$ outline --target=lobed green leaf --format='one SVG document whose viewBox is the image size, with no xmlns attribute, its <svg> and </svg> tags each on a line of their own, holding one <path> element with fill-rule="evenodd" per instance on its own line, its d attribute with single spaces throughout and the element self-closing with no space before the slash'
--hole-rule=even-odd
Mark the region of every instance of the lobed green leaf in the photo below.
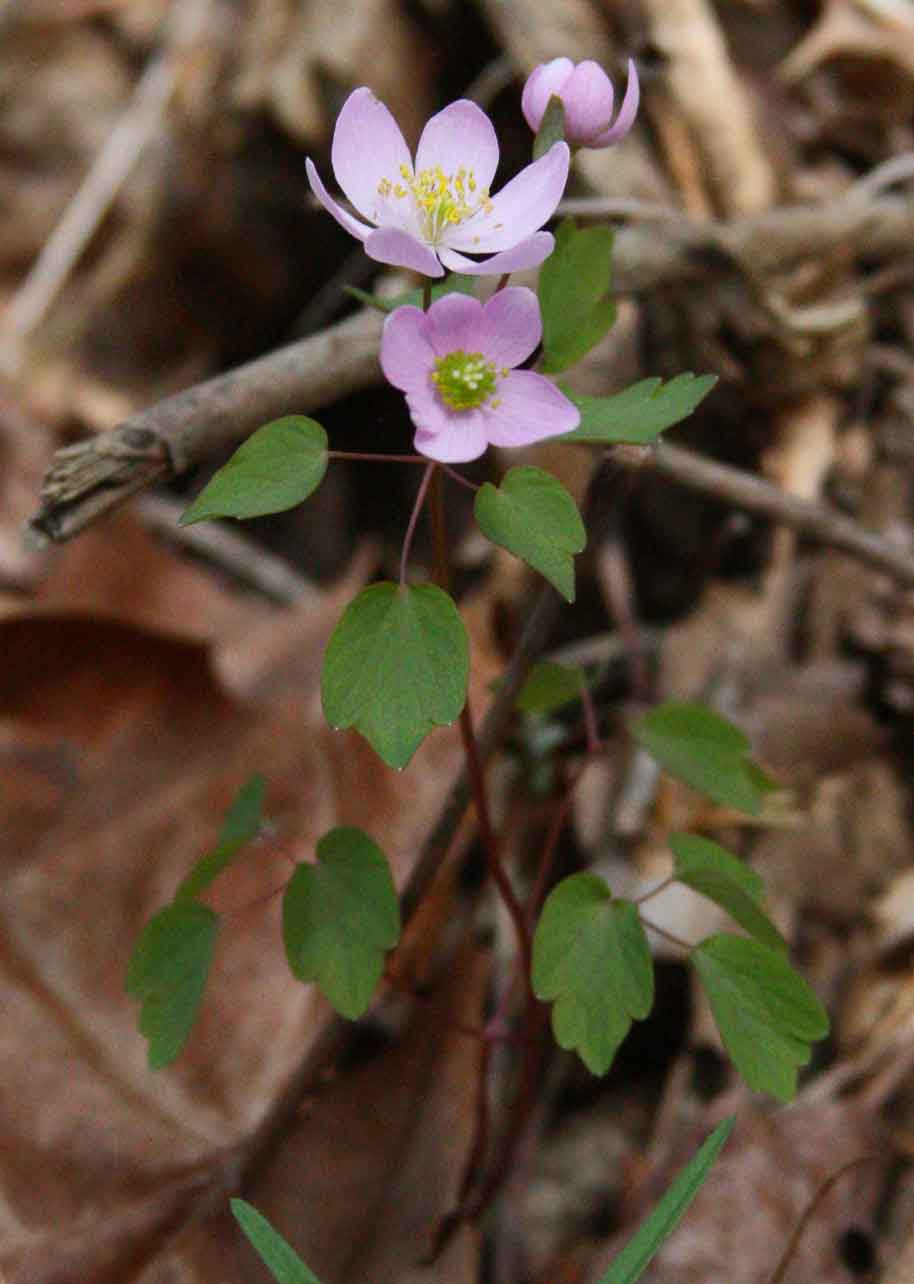
<svg viewBox="0 0 914 1284">
<path fill-rule="evenodd" d="M 738 728 L 705 706 L 683 702 L 667 701 L 648 713 L 632 726 L 632 733 L 663 768 L 720 804 L 755 815 L 760 813 L 764 793 L 755 768 L 748 759 L 749 741 Z"/>
<path fill-rule="evenodd" d="M 574 500 L 565 488 L 549 473 L 534 467 L 514 467 L 506 474 L 499 488 L 486 482 L 477 493 L 473 509 L 478 525 L 487 538 L 519 557 L 553 584 L 568 602 L 574 602 L 575 595 L 573 555 L 581 552 L 586 544 L 586 530 Z"/>
<path fill-rule="evenodd" d="M 722 934 L 704 940 L 690 956 L 708 997 L 714 1018 L 726 1048 L 738 1071 L 753 1090 L 768 1093 L 785 1102 L 795 1095 L 798 1066 L 808 1063 L 811 1043 L 828 1034 L 828 1019 L 824 1008 L 804 979 L 792 969 L 783 951 L 744 937 Z"/>
<path fill-rule="evenodd" d="M 347 607 L 331 638 L 324 658 L 321 685 L 324 713 L 331 726 L 340 729 L 355 727 L 389 766 L 403 768 L 425 737 L 435 726 L 451 724 L 465 704 L 469 669 L 467 633 L 453 600 L 433 584 L 411 587 L 382 582 L 363 591 Z"/>
<path fill-rule="evenodd" d="M 606 1074 L 633 1020 L 645 1018 L 653 1004 L 653 966 L 648 944 L 635 905 L 614 899 L 602 878 L 583 872 L 562 880 L 547 898 L 534 935 L 532 970 L 533 989 L 540 999 L 553 1001 L 552 1025 L 559 1046 L 576 1050 L 593 1074 Z"/>
<path fill-rule="evenodd" d="M 148 1058 L 150 1069 L 160 1069 L 175 1060 L 189 1035 L 201 1002 L 213 955 L 219 920 L 212 910 L 196 901 L 180 900 L 159 911 L 146 925 L 135 947 L 129 964 L 126 985 L 127 993 L 142 1002 L 139 1030 L 149 1041 Z"/>
<path fill-rule="evenodd" d="M 543 357 L 540 369 L 547 374 L 558 373 L 575 364 L 602 339 L 614 323 L 616 315 L 615 301 L 607 296 L 611 286 L 613 235 L 610 229 L 601 227 L 578 229 L 572 219 L 566 219 L 557 230 L 554 250 L 540 270 L 538 292 L 543 322 Z"/>
<path fill-rule="evenodd" d="M 253 433 L 217 472 L 180 519 L 182 525 L 223 517 L 243 519 L 284 511 L 299 504 L 317 489 L 325 474 L 328 461 L 328 440 L 325 430 L 315 421 L 304 416 L 290 415 L 266 424 Z"/>
<path fill-rule="evenodd" d="M 399 905 L 385 855 L 364 831 L 342 826 L 329 832 L 317 843 L 317 865 L 299 864 L 286 889 L 283 905 L 283 934 L 288 961 L 294 976 L 305 982 L 316 982 L 333 1007 L 347 1019 L 356 1019 L 367 1010 L 383 969 L 384 952 L 396 946 L 400 929 Z"/>
<path fill-rule="evenodd" d="M 674 855 L 674 878 L 707 897 L 723 909 L 754 938 L 773 948 L 787 951 L 787 943 L 762 908 L 765 888 L 760 877 L 735 856 L 712 840 L 693 834 L 675 833 L 670 835 L 669 842 Z"/>
<path fill-rule="evenodd" d="M 218 875 L 228 867 L 241 848 L 256 837 L 261 825 L 263 803 L 266 787 L 265 779 L 260 775 L 254 775 L 242 787 L 236 796 L 226 816 L 215 849 L 202 858 L 180 884 L 174 900 L 195 898 L 208 888 Z"/>
<path fill-rule="evenodd" d="M 707 1176 L 732 1130 L 736 1118 L 731 1116 L 723 1121 L 709 1136 L 695 1155 L 678 1175 L 674 1183 L 614 1260 L 598 1284 L 635 1284 L 663 1243 L 679 1223 Z"/>
<path fill-rule="evenodd" d="M 563 389 L 580 411 L 581 421 L 576 429 L 558 439 L 564 442 L 603 445 L 623 443 L 644 444 L 654 441 L 662 432 L 690 415 L 716 384 L 718 376 L 683 373 L 664 384 L 656 377 L 645 379 L 612 396 L 602 397 L 579 395 Z"/>
<path fill-rule="evenodd" d="M 242 1199 L 234 1198 L 230 1201 L 231 1210 L 245 1235 L 278 1284 L 320 1284 L 319 1280 L 304 1264 L 296 1252 L 259 1211 Z"/>
</svg>

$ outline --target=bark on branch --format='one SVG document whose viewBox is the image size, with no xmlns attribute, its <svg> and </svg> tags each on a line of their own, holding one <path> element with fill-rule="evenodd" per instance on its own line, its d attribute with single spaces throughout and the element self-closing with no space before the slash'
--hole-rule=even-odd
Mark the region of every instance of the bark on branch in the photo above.
<svg viewBox="0 0 914 1284">
<path fill-rule="evenodd" d="M 380 379 L 377 352 L 383 317 L 370 308 L 324 331 L 172 397 L 130 417 L 116 429 L 58 451 L 42 487 L 39 510 L 29 523 L 27 534 L 37 544 L 66 541 L 98 517 L 154 482 L 170 479 L 197 464 L 232 449 L 260 425 L 284 413 L 312 411 Z M 666 222 L 660 236 L 656 224 L 626 227 L 616 236 L 615 271 L 619 293 L 636 293 L 708 277 L 712 272 L 738 266 L 757 280 L 786 270 L 810 255 L 826 254 L 840 244 L 853 247 L 857 256 L 875 260 L 910 252 L 914 239 L 914 196 L 858 199 L 850 197 L 826 206 L 787 207 L 758 216 L 699 224 L 679 217 Z M 580 214 L 597 215 L 605 202 L 569 202 Z M 891 548 L 881 567 L 899 577 L 898 552 Z M 869 561 L 881 556 L 871 548 Z"/>
<path fill-rule="evenodd" d="M 56 454 L 40 491 L 40 508 L 28 525 L 27 538 L 39 545 L 68 540 L 95 519 L 153 483 L 169 479 L 237 445 L 261 425 L 284 414 L 311 412 L 345 395 L 376 383 L 380 378 L 378 351 L 383 315 L 374 309 L 368 309 L 318 334 L 186 390 L 128 418 L 114 430 L 66 447 Z"/>
</svg>

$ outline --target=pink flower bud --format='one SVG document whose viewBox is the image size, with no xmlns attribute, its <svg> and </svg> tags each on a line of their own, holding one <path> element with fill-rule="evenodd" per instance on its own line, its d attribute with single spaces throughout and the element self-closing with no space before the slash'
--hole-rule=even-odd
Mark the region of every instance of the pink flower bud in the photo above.
<svg viewBox="0 0 914 1284">
<path fill-rule="evenodd" d="M 522 93 L 522 111 L 533 133 L 538 131 L 551 97 L 556 96 L 562 101 L 565 114 L 565 140 L 571 147 L 604 148 L 619 142 L 631 129 L 638 109 L 640 92 L 638 76 L 633 60 L 629 60 L 627 89 L 617 116 L 613 122 L 614 94 L 612 83 L 604 70 L 595 61 L 587 60 L 574 65 L 569 58 L 560 57 L 538 66 L 529 77 Z"/>
</svg>

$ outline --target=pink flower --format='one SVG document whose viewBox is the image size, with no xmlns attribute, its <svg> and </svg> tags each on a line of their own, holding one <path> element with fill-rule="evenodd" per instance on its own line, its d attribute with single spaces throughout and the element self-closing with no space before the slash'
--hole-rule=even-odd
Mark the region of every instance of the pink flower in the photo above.
<svg viewBox="0 0 914 1284">
<path fill-rule="evenodd" d="M 614 91 L 611 81 L 603 69 L 595 61 L 587 60 L 575 65 L 566 57 L 559 57 L 535 68 L 527 80 L 522 95 L 522 111 L 532 131 L 537 133 L 551 96 L 561 98 L 565 113 L 565 138 L 572 147 L 605 148 L 621 140 L 631 129 L 638 109 L 640 93 L 638 77 L 634 62 L 629 60 L 626 92 L 616 120 L 613 124 Z"/>
<path fill-rule="evenodd" d="M 332 146 L 332 166 L 338 184 L 361 218 L 356 218 L 329 196 L 310 158 L 305 163 L 313 194 L 347 231 L 364 243 L 366 253 L 374 260 L 416 270 L 432 278 L 443 275 L 442 264 L 450 270 L 479 275 L 501 274 L 538 266 L 552 251 L 553 236 L 538 230 L 553 214 L 564 190 L 569 164 L 568 146 L 556 142 L 547 154 L 524 169 L 494 197 L 488 192 L 498 163 L 499 150 L 494 128 L 485 113 L 468 99 L 454 102 L 430 119 L 422 132 L 414 163 L 392 113 L 365 87 L 351 93 L 337 119 Z M 494 255 L 479 262 L 466 257 L 466 253 Z"/>
<path fill-rule="evenodd" d="M 508 287 L 497 292 L 484 304 L 466 295 L 454 292 L 435 301 L 426 312 L 411 306 L 398 307 L 385 321 L 379 358 L 387 380 L 405 393 L 410 414 L 416 428 L 415 448 L 431 459 L 449 463 L 470 461 L 483 454 L 488 445 L 520 447 L 574 430 L 580 422 L 579 410 L 546 378 L 534 372 L 514 369 L 532 353 L 541 339 L 542 326 L 537 296 L 525 287 Z"/>
</svg>

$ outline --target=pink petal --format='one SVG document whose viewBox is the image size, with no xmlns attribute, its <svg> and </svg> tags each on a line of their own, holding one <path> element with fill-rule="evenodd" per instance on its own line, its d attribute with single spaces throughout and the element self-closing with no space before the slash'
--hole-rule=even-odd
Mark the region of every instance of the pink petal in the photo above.
<svg viewBox="0 0 914 1284">
<path fill-rule="evenodd" d="M 468 352 L 480 350 L 479 335 L 483 312 L 482 304 L 470 296 L 455 292 L 444 296 L 433 303 L 426 314 L 426 333 L 428 341 L 437 356 L 444 356 L 458 350 Z"/>
<path fill-rule="evenodd" d="M 640 98 L 640 88 L 638 75 L 634 61 L 630 59 L 628 65 L 628 81 L 625 95 L 616 120 L 610 128 L 600 134 L 590 143 L 591 147 L 600 148 L 609 146 L 617 142 L 628 133 L 632 126 L 638 110 Z"/>
<path fill-rule="evenodd" d="M 612 122 L 614 99 L 613 85 L 600 64 L 587 59 L 577 66 L 566 84 L 562 95 L 565 108 L 566 137 L 571 144 L 585 145 Z"/>
<path fill-rule="evenodd" d="M 522 94 L 521 105 L 523 114 L 532 132 L 537 133 L 550 98 L 554 95 L 561 97 L 563 88 L 574 69 L 574 65 L 568 57 L 559 57 L 536 67 L 526 81 Z"/>
<path fill-rule="evenodd" d="M 525 270 L 538 266 L 551 254 L 554 246 L 554 237 L 549 232 L 537 232 L 513 248 L 480 261 L 472 260 L 452 250 L 444 248 L 438 249 L 441 262 L 450 270 L 476 276 L 497 275 Z"/>
<path fill-rule="evenodd" d="M 315 196 L 325 208 L 344 229 L 359 240 L 364 241 L 372 229 L 355 218 L 330 197 L 319 176 L 315 166 L 311 160 L 306 158 L 306 170 L 310 186 Z"/>
<path fill-rule="evenodd" d="M 334 174 L 341 189 L 355 208 L 366 218 L 375 223 L 391 222 L 404 227 L 402 213 L 397 220 L 382 217 L 382 205 L 392 205 L 393 201 L 385 202 L 378 192 L 379 183 L 385 178 L 391 183 L 402 182 L 400 167 L 405 164 L 411 171 L 412 159 L 401 132 L 389 110 L 368 88 L 359 88 L 348 97 L 338 117 L 333 137 L 331 157 Z M 413 203 L 404 198 L 402 208 L 409 211 Z"/>
<path fill-rule="evenodd" d="M 528 288 L 511 286 L 496 292 L 484 305 L 481 321 L 477 331 L 479 348 L 487 358 L 500 367 L 515 367 L 531 355 L 541 338 L 542 326 L 539 304 L 535 293 Z"/>
<path fill-rule="evenodd" d="M 489 443 L 486 430 L 489 417 L 481 410 L 450 412 L 436 400 L 433 404 L 422 399 L 408 398 L 410 412 L 417 429 L 414 439 L 415 449 L 430 458 L 444 463 L 459 463 L 476 459 L 485 452 Z"/>
<path fill-rule="evenodd" d="M 440 167 L 446 175 L 452 177 L 462 168 L 473 172 L 478 192 L 488 191 L 493 181 L 499 158 L 499 150 L 496 133 L 488 117 L 476 104 L 466 100 L 458 100 L 445 108 L 430 119 L 422 132 L 416 155 L 416 172 Z"/>
<path fill-rule="evenodd" d="M 580 421 L 579 411 L 558 388 L 543 376 L 531 371 L 513 370 L 498 384 L 499 405 L 494 408 L 487 407 L 489 442 L 494 445 L 509 447 L 524 446 L 571 431 L 577 427 Z"/>
<path fill-rule="evenodd" d="M 570 153 L 566 142 L 556 142 L 545 155 L 525 168 L 492 199 L 489 212 L 478 214 L 462 223 L 449 226 L 442 235 L 441 243 L 444 247 L 472 253 L 487 253 L 511 248 L 526 239 L 551 217 L 562 196 L 568 173 Z"/>
<path fill-rule="evenodd" d="M 402 229 L 390 227 L 371 230 L 364 242 L 365 251 L 368 256 L 376 261 L 413 270 L 430 277 L 441 277 L 444 273 L 437 257 L 433 251 L 410 234 Z"/>
<path fill-rule="evenodd" d="M 411 306 L 402 306 L 389 315 L 385 321 L 380 346 L 380 364 L 385 377 L 394 387 L 404 391 L 414 387 L 425 387 L 428 382 L 428 375 L 435 359 L 435 353 L 426 335 L 427 323 L 426 315 L 421 309 Z"/>
</svg>

